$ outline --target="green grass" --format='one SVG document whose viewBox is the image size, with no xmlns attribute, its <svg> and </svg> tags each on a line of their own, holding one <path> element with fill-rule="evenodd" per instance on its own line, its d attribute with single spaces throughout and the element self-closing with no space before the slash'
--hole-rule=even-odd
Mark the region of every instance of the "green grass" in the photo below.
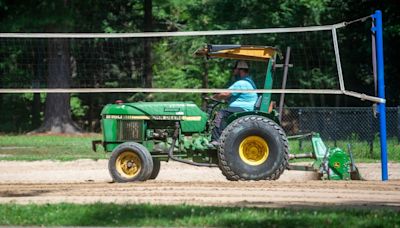
<svg viewBox="0 0 400 228">
<path fill-rule="evenodd" d="M 91 150 L 91 141 L 101 139 L 101 134 L 86 134 L 88 135 L 76 136 L 46 135 L 0 135 L 0 160 L 60 160 L 64 161 L 80 159 L 101 159 L 108 158 L 108 154 L 104 153 L 100 145 L 97 154 Z M 347 144 L 350 142 L 356 162 L 377 162 L 380 158 L 380 145 L 378 140 L 375 140 L 372 153 L 370 153 L 370 148 L 367 142 L 353 139 L 348 141 L 338 141 L 337 146 L 347 151 Z M 390 161 L 396 162 L 400 162 L 400 145 L 396 139 L 388 139 L 388 156 Z M 302 150 L 299 147 L 298 141 L 290 141 L 290 153 L 300 153 L 311 152 L 311 140 L 304 140 Z M 325 141 L 325 144 L 330 147 L 334 146 L 333 141 Z"/>
<path fill-rule="evenodd" d="M 296 227 L 400 227 L 400 217 L 396 210 L 368 209 L 310 208 L 306 209 L 268 208 L 207 207 L 183 205 L 173 205 L 169 206 L 141 204 L 137 205 L 126 205 L 104 204 L 97 203 L 88 205 L 68 204 L 26 205 L 6 204 L 0 205 L 0 225 L 15 225 L 26 226 L 30 225 L 41 226 L 160 226 L 207 226 L 230 227 L 268 227 L 273 226 Z"/>
<path fill-rule="evenodd" d="M 40 135 L 0 135 L 0 160 L 26 160 L 30 161 L 37 160 L 57 160 L 66 161 L 80 159 L 101 159 L 107 158 L 107 154 L 103 152 L 102 146 L 99 148 L 97 153 L 93 152 L 91 148 L 91 140 L 101 139 L 101 135 L 97 134 L 87 134 L 89 135 L 73 136 Z"/>
</svg>

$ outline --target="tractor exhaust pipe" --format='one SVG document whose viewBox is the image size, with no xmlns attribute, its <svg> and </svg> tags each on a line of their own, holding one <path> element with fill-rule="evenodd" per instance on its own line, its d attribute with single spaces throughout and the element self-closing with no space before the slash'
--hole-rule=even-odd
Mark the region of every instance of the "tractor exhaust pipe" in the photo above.
<svg viewBox="0 0 400 228">
<path fill-rule="evenodd" d="M 176 143 L 176 141 L 179 135 L 179 122 L 176 122 L 175 126 L 175 130 L 173 135 L 172 142 L 171 146 L 168 151 L 168 156 L 171 160 L 187 164 L 196 166 L 205 167 L 218 167 L 218 165 L 214 164 L 199 163 L 183 159 L 178 158 L 173 155 L 173 151 Z"/>
</svg>

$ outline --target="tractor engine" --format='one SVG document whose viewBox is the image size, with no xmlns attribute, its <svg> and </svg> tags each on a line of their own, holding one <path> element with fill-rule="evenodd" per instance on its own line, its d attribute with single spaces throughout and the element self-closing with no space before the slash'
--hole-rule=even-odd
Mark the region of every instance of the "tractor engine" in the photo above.
<svg viewBox="0 0 400 228">
<path fill-rule="evenodd" d="M 114 104 L 109 104 L 104 107 L 101 113 L 102 117 L 102 129 L 104 140 L 102 143 L 106 151 L 110 152 L 121 143 L 128 142 L 137 142 L 143 145 L 153 154 L 165 154 L 170 146 L 172 137 L 175 130 L 176 123 L 179 122 L 179 141 L 182 145 L 182 148 L 177 148 L 186 152 L 189 150 L 193 151 L 199 149 L 204 149 L 204 144 L 208 142 L 208 135 L 203 135 L 206 128 L 207 118 L 207 114 L 200 109 L 197 105 L 192 102 L 148 102 L 126 103 L 118 102 Z"/>
</svg>

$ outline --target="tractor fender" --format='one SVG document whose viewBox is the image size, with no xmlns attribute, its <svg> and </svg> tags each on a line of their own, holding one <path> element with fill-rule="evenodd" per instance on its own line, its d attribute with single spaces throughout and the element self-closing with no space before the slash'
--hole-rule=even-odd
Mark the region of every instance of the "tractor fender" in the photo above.
<svg viewBox="0 0 400 228">
<path fill-rule="evenodd" d="M 235 120 L 241 117 L 251 115 L 257 115 L 269 118 L 270 119 L 279 125 L 280 125 L 280 122 L 278 117 L 278 113 L 274 110 L 273 109 L 270 113 L 254 110 L 256 111 L 251 111 L 237 112 L 230 115 L 227 120 L 227 124 L 229 124 Z"/>
</svg>

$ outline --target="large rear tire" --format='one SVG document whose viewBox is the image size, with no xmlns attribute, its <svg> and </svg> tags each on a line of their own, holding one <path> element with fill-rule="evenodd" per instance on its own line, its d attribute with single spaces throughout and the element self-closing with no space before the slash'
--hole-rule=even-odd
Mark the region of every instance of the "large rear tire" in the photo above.
<svg viewBox="0 0 400 228">
<path fill-rule="evenodd" d="M 219 166 L 224 176 L 229 180 L 237 181 L 238 180 L 277 180 L 287 167 L 289 155 L 288 141 L 282 128 L 273 121 L 265 117 L 252 115 L 242 117 L 235 120 L 224 130 L 220 138 L 220 144 L 218 152 Z"/>
<path fill-rule="evenodd" d="M 128 142 L 121 144 L 114 149 L 111 155 L 108 165 L 109 171 L 111 176 L 114 181 L 119 182 L 126 182 L 145 181 L 149 179 L 153 169 L 153 161 L 151 155 L 148 151 L 143 145 L 133 142 Z"/>
</svg>

